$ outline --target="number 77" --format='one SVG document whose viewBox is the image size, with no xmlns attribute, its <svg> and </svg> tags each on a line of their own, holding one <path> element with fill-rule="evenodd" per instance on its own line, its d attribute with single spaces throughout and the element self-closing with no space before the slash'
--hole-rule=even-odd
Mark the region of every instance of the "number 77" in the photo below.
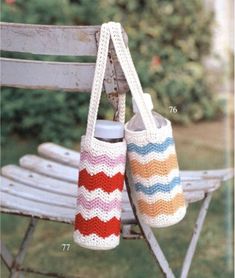
<svg viewBox="0 0 235 278">
<path fill-rule="evenodd" d="M 70 247 L 71 244 L 68 244 L 64 243 L 60 245 L 62 245 L 62 251 L 69 251 Z"/>
</svg>

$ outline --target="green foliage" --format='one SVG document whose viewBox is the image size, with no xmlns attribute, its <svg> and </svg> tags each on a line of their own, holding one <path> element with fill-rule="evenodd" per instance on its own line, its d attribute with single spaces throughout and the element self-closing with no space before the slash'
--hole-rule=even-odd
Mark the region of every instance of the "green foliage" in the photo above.
<svg viewBox="0 0 235 278">
<path fill-rule="evenodd" d="M 122 22 L 128 34 L 131 51 L 145 91 L 150 92 L 155 99 L 157 110 L 168 117 L 173 121 L 187 123 L 191 121 L 196 121 L 204 119 L 211 119 L 222 112 L 221 107 L 215 100 L 206 83 L 205 72 L 201 62 L 203 56 L 209 53 L 211 38 L 211 33 L 210 28 L 213 21 L 213 15 L 206 12 L 203 6 L 203 1 L 199 0 L 177 0 L 173 1 L 165 0 L 134 1 L 112 0 L 112 9 L 108 9 L 109 13 L 108 20 L 110 19 Z M 174 114 L 170 113 L 169 106 L 177 106 L 178 113 Z"/>
<path fill-rule="evenodd" d="M 58 143 L 63 142 L 67 145 L 78 138 L 84 131 L 83 129 L 76 127 L 77 124 L 83 126 L 86 120 L 84 116 L 87 112 L 89 99 L 89 95 L 81 94 L 78 95 L 61 92 L 54 92 L 46 93 L 42 91 L 27 92 L 27 91 L 20 89 L 14 91 L 13 93 L 11 89 L 4 89 L 2 96 L 2 111 L 3 125 L 2 123 L 3 133 L 5 136 L 11 132 L 21 135 L 27 134 L 39 141 L 51 140 Z"/>
<path fill-rule="evenodd" d="M 214 16 L 204 11 L 202 0 L 178 0 L 172 1 L 166 0 L 132 0 L 128 1 L 120 0 L 82 0 L 78 1 L 60 0 L 44 0 L 36 1 L 30 0 L 26 1 L 22 0 L 6 1 L 2 3 L 2 21 L 47 24 L 82 25 L 100 24 L 106 20 L 121 21 L 129 37 L 129 44 L 144 90 L 152 94 L 155 104 L 156 110 L 176 122 L 187 123 L 191 121 L 198 121 L 204 119 L 212 119 L 221 113 L 221 109 L 211 93 L 206 83 L 205 74 L 201 61 L 202 57 L 208 53 L 211 39 L 210 28 Z M 67 145 L 78 139 L 83 132 L 86 121 L 89 96 L 74 93 L 30 91 L 20 89 L 4 88 L 2 92 L 2 133 L 5 137 L 11 133 L 33 136 L 41 141 L 50 140 L 63 143 Z M 107 104 L 102 104 L 99 116 L 104 117 L 111 114 Z M 62 61 L 75 61 L 74 57 L 42 57 L 48 60 L 54 59 Z M 169 106 L 177 106 L 178 113 L 174 114 L 170 113 Z M 43 58 L 36 55 L 35 59 Z M 27 59 L 32 57 L 28 54 Z"/>
</svg>

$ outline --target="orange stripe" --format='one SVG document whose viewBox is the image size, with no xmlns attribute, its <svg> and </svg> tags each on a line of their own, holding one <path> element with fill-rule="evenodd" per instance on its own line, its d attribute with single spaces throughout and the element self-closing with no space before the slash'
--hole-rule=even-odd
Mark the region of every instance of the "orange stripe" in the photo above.
<svg viewBox="0 0 235 278">
<path fill-rule="evenodd" d="M 169 174 L 172 169 L 178 168 L 178 164 L 177 160 L 176 155 L 170 155 L 166 160 L 162 161 L 155 160 L 151 160 L 150 162 L 143 164 L 142 164 L 138 161 L 134 159 L 130 161 L 132 173 L 134 175 L 139 175 L 144 178 L 148 178 L 152 176 L 157 175 L 164 176 Z"/>
<path fill-rule="evenodd" d="M 154 203 L 150 204 L 142 200 L 139 200 L 138 203 L 139 211 L 143 214 L 153 217 L 164 214 L 167 215 L 173 214 L 181 207 L 185 206 L 185 201 L 184 197 L 182 193 L 178 193 L 172 200 L 168 201 L 163 200 L 159 200 Z"/>
</svg>

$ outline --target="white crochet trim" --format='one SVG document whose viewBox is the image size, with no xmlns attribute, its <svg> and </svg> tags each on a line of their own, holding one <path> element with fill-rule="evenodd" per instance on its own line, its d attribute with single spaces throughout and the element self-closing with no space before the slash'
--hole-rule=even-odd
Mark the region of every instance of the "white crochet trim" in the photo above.
<svg viewBox="0 0 235 278">
<path fill-rule="evenodd" d="M 103 82 L 105 74 L 109 48 L 110 34 L 108 24 L 104 23 L 101 27 L 99 44 L 98 48 L 96 64 L 94 77 L 92 87 L 90 102 L 88 116 L 88 120 L 86 132 L 86 137 L 88 141 L 91 141 L 94 137 L 95 126 L 98 110 L 101 95 L 103 86 Z M 118 118 L 120 122 L 124 123 L 125 119 L 125 94 L 119 94 L 118 113 Z"/>
<path fill-rule="evenodd" d="M 94 250 L 107 250 L 112 249 L 119 245 L 120 237 L 113 234 L 108 237 L 104 238 L 100 237 L 95 234 L 91 234 L 87 236 L 82 235 L 78 230 L 75 230 L 73 235 L 74 241 L 83 247 Z"/>
<path fill-rule="evenodd" d="M 177 194 L 181 194 L 183 193 L 182 188 L 180 185 L 177 185 L 176 187 L 171 190 L 171 191 L 166 193 L 164 192 L 158 192 L 152 195 L 146 196 L 147 195 L 141 192 L 135 192 L 135 198 L 138 202 L 138 200 L 142 200 L 150 204 L 153 203 L 154 203 L 159 200 L 169 201 L 174 198 Z"/>
<path fill-rule="evenodd" d="M 172 128 L 171 123 L 169 120 L 165 119 L 167 123 L 164 127 L 163 125 L 162 127 L 157 129 L 157 131 L 152 130 L 134 131 L 133 131 L 128 128 L 129 124 L 129 122 L 128 121 L 125 125 L 125 137 L 128 143 L 131 142 L 139 145 L 146 144 L 149 142 L 156 143 L 161 143 L 168 137 L 172 137 Z"/>
<path fill-rule="evenodd" d="M 95 168 L 94 166 L 89 164 L 89 162 L 85 161 L 80 163 L 82 164 L 80 165 L 79 166 L 79 170 L 82 171 L 80 170 L 86 169 L 90 174 L 94 175 L 100 172 L 104 172 L 107 176 L 112 177 L 116 174 L 120 172 L 122 174 L 124 174 L 125 170 L 125 169 L 122 164 L 117 165 L 111 168 L 110 166 L 107 166 L 103 164 L 97 165 Z"/>
<path fill-rule="evenodd" d="M 106 68 L 108 53 L 109 42 L 110 38 L 110 34 L 106 24 L 103 24 L 101 27 L 100 37 L 98 50 L 96 64 L 95 72 L 92 87 L 88 116 L 88 120 L 86 132 L 87 139 L 90 140 L 94 137 L 95 126 L 98 110 L 103 84 L 104 77 Z"/>
<path fill-rule="evenodd" d="M 156 183 L 161 183 L 166 184 L 170 182 L 175 177 L 179 177 L 179 170 L 177 169 L 172 169 L 169 174 L 165 176 L 155 175 L 148 178 L 144 178 L 139 175 L 138 174 L 133 177 L 133 179 L 135 183 L 139 182 L 141 183 L 148 184 L 152 185 Z"/>
<path fill-rule="evenodd" d="M 153 118 L 151 113 L 148 109 L 145 103 L 143 95 L 143 91 L 139 80 L 138 75 L 135 69 L 128 47 L 126 47 L 122 36 L 122 32 L 120 23 L 109 22 L 108 25 L 111 35 L 111 36 L 117 56 L 127 81 L 132 94 L 135 99 L 143 120 L 145 126 L 147 130 L 151 130 L 156 131 L 156 126 Z"/>
<path fill-rule="evenodd" d="M 115 199 L 120 199 L 121 201 L 122 196 L 122 192 L 121 192 L 117 189 L 112 192 L 108 193 L 109 192 L 104 192 L 103 190 L 99 188 L 91 191 L 87 190 L 84 186 L 80 186 L 78 189 L 79 193 L 77 194 L 84 196 L 86 196 L 86 199 L 91 201 L 95 199 L 95 198 L 99 198 L 102 199 L 103 202 L 110 202 L 114 200 Z"/>
<path fill-rule="evenodd" d="M 108 221 L 114 217 L 115 217 L 118 219 L 122 218 L 121 217 L 121 210 L 115 209 L 113 209 L 108 212 L 103 211 L 103 210 L 98 208 L 94 209 L 93 210 L 84 208 L 82 205 L 78 205 L 77 209 L 76 214 L 80 213 L 83 217 L 84 219 L 88 220 L 94 217 L 98 217 L 96 216 L 99 215 L 99 219 L 103 221 L 103 222 L 107 222 Z"/>
<path fill-rule="evenodd" d="M 175 224 L 181 221 L 184 217 L 186 213 L 186 206 L 182 207 L 180 207 L 175 213 L 171 215 L 167 215 L 163 214 L 156 217 L 151 217 L 147 215 L 143 214 L 139 214 L 139 216 L 144 222 L 152 227 L 160 228 L 163 227 L 167 227 Z"/>
<path fill-rule="evenodd" d="M 157 158 L 155 153 L 150 153 L 143 156 L 143 155 L 134 152 L 130 152 L 132 153 L 128 155 L 131 156 L 132 161 L 134 159 L 139 161 L 144 164 L 147 163 L 152 160 L 157 159 L 159 161 L 163 161 L 167 159 L 170 155 L 174 155 L 176 154 L 175 147 L 173 144 L 172 146 L 170 146 L 163 152 L 160 154 L 162 155 Z"/>
</svg>

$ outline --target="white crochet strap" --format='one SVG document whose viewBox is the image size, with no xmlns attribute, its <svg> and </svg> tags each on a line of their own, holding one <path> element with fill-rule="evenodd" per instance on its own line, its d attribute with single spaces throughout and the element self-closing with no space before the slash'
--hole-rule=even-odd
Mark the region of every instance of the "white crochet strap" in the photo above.
<svg viewBox="0 0 235 278">
<path fill-rule="evenodd" d="M 111 35 L 111 36 L 117 56 L 125 76 L 129 86 L 132 95 L 135 100 L 144 124 L 146 129 L 150 131 L 156 131 L 156 127 L 153 116 L 151 112 L 147 107 L 144 100 L 143 91 L 133 62 L 128 47 L 126 47 L 122 36 L 122 31 L 120 23 L 110 22 L 109 21 L 108 25 Z"/>
<path fill-rule="evenodd" d="M 94 77 L 92 87 L 90 102 L 88 116 L 88 120 L 86 132 L 86 136 L 87 140 L 91 141 L 94 136 L 95 127 L 97 116 L 99 104 L 101 96 L 106 67 L 109 47 L 110 36 L 110 32 L 107 23 L 103 23 L 101 27 L 100 34 L 98 49 L 96 64 Z M 119 120 L 124 123 L 125 115 L 125 97 L 119 97 L 118 112 L 119 116 Z"/>
</svg>

